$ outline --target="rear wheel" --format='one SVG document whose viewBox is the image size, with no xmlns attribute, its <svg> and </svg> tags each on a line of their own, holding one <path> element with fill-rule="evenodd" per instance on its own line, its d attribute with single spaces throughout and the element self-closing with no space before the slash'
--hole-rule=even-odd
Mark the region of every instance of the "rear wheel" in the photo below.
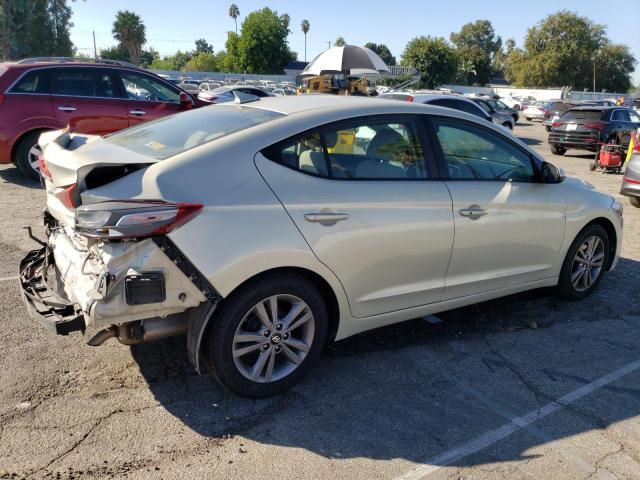
<svg viewBox="0 0 640 480">
<path fill-rule="evenodd" d="M 504 127 L 510 130 L 513 130 L 513 126 L 512 124 L 508 122 L 505 122 L 501 125 Z"/>
<path fill-rule="evenodd" d="M 594 290 L 604 275 L 610 254 L 609 243 L 609 237 L 605 229 L 601 225 L 593 224 L 583 229 L 573 242 L 566 256 L 562 267 L 558 284 L 556 288 L 559 296 L 569 300 L 578 300 L 586 297 Z"/>
<path fill-rule="evenodd" d="M 525 117 L 527 121 L 531 121 L 533 119 L 530 117 Z"/>
<path fill-rule="evenodd" d="M 555 144 L 550 144 L 550 148 L 551 152 L 555 155 L 564 155 L 566 151 L 566 149 Z"/>
<path fill-rule="evenodd" d="M 640 208 L 640 198 L 638 197 L 629 197 L 629 201 L 631 204 L 632 205 L 637 208 Z"/>
<path fill-rule="evenodd" d="M 545 126 L 546 131 L 548 132 L 552 129 L 551 128 L 550 126 Z"/>
<path fill-rule="evenodd" d="M 38 139 L 42 131 L 35 131 L 27 134 L 21 139 L 16 149 L 16 165 L 21 172 L 28 177 L 34 180 L 39 180 L 39 176 L 38 157 L 43 154 L 38 145 Z"/>
<path fill-rule="evenodd" d="M 327 337 L 328 319 L 327 309 L 323 297 L 311 282 L 296 274 L 272 274 L 248 283 L 235 292 L 224 301 L 212 319 L 205 343 L 204 358 L 208 368 L 226 388 L 240 395 L 256 398 L 265 397 L 286 391 L 305 375 L 320 355 Z"/>
</svg>

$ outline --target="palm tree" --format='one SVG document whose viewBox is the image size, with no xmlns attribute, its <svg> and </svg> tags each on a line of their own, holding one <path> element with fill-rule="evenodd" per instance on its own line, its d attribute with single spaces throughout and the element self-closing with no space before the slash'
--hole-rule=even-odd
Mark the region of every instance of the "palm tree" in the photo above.
<svg viewBox="0 0 640 480">
<path fill-rule="evenodd" d="M 474 64 L 469 60 L 462 60 L 458 67 L 458 76 L 465 86 L 466 84 L 467 86 L 469 74 L 477 75 Z"/>
<path fill-rule="evenodd" d="M 291 19 L 289 15 L 286 13 L 280 16 L 280 20 L 283 25 L 287 31 L 288 31 Z"/>
<path fill-rule="evenodd" d="M 301 23 L 301 29 L 304 34 L 305 38 L 305 51 L 304 60 L 306 63 L 307 59 L 307 34 L 310 28 L 310 24 L 308 20 L 304 19 Z"/>
<path fill-rule="evenodd" d="M 230 17 L 234 19 L 235 25 L 235 32 L 237 36 L 237 18 L 240 14 L 240 12 L 238 6 L 234 4 L 232 4 L 229 8 L 228 13 Z"/>
<path fill-rule="evenodd" d="M 134 64 L 138 65 L 140 61 L 140 56 L 143 44 L 146 43 L 146 28 L 141 19 L 141 17 L 133 12 L 124 10 L 126 11 L 118 11 L 113 26 L 112 32 L 115 40 L 119 41 L 122 46 L 128 51 L 130 60 Z"/>
</svg>

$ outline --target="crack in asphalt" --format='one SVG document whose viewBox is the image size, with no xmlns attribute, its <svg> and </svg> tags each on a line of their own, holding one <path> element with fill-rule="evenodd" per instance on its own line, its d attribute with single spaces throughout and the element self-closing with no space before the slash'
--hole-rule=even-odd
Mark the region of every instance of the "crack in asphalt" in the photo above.
<svg viewBox="0 0 640 480">
<path fill-rule="evenodd" d="M 614 455 L 623 451 L 624 449 L 624 445 L 617 441 L 618 445 L 617 449 L 606 454 L 595 462 L 594 467 L 594 471 L 584 478 L 584 480 L 588 480 L 592 478 L 599 471 L 600 465 L 603 462 L 608 458 Z"/>
</svg>

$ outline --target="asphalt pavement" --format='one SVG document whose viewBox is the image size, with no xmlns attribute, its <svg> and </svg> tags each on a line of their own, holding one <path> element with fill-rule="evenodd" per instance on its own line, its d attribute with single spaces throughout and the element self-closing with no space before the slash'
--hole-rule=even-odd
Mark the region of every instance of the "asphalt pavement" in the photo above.
<svg viewBox="0 0 640 480">
<path fill-rule="evenodd" d="M 618 268 L 606 276 L 595 294 L 582 302 L 570 303 L 555 298 L 548 290 L 529 292 L 364 333 L 331 345 L 307 379 L 286 394 L 255 402 L 224 392 L 209 376 L 198 376 L 189 365 L 184 339 L 179 338 L 127 348 L 112 340 L 97 348 L 88 347 L 80 334 L 56 338 L 29 319 L 21 302 L 16 278 L 18 262 L 25 252 L 36 247 L 21 227 L 31 224 L 38 232 L 45 195 L 38 185 L 26 180 L 10 165 L 0 167 L 0 478 L 72 478 L 351 479 L 640 479 L 640 211 L 623 198 L 625 225 L 623 252 Z M 617 195 L 622 177 L 588 171 L 591 155 L 570 150 L 564 157 L 551 156 L 541 123 L 520 122 L 514 133 L 570 174 L 592 182 L 598 189 Z"/>
</svg>

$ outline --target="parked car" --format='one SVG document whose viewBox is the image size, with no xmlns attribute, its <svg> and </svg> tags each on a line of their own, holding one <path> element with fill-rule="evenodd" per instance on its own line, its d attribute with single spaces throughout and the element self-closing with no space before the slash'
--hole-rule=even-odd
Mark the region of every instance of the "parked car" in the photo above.
<svg viewBox="0 0 640 480">
<path fill-rule="evenodd" d="M 519 116 L 518 112 L 515 108 L 511 108 L 499 99 L 492 98 L 487 96 L 488 97 L 481 97 L 482 100 L 486 101 L 490 106 L 494 110 L 501 113 L 509 115 L 513 118 L 514 124 L 519 120 Z"/>
<path fill-rule="evenodd" d="M 207 81 L 206 81 L 199 84 L 199 92 L 203 91 L 208 92 L 213 91 L 213 90 L 222 86 L 219 82 Z"/>
<path fill-rule="evenodd" d="M 110 61 L 106 63 L 59 59 L 52 61 L 39 59 L 0 64 L 0 163 L 13 163 L 27 176 L 38 180 L 38 157 L 41 153 L 37 143 L 38 137 L 43 131 L 57 129 L 69 126 L 76 132 L 102 135 L 200 105 L 186 92 L 160 77 L 129 64 Z"/>
<path fill-rule="evenodd" d="M 628 197 L 631 204 L 640 209 L 640 128 L 636 132 L 636 137 L 630 159 L 626 166 L 622 182 L 621 194 Z"/>
<path fill-rule="evenodd" d="M 244 104 L 227 103 L 172 116 L 102 138 L 56 131 L 43 135 L 43 174 L 47 189 L 47 246 L 29 253 L 20 264 L 20 284 L 28 312 L 53 332 L 62 334 L 91 327 L 97 331 L 88 344 L 97 346 L 114 336 L 127 345 L 185 333 L 189 356 L 198 372 L 208 368 L 230 391 L 257 398 L 286 390 L 307 374 L 326 344 L 366 330 L 531 289 L 553 286 L 562 297 L 577 300 L 588 296 L 618 260 L 622 237 L 622 207 L 615 199 L 562 172 L 516 138 L 477 117 L 448 108 L 367 98 L 310 95 L 299 97 L 264 98 Z"/>
<path fill-rule="evenodd" d="M 432 105 L 450 108 L 468 113 L 476 116 L 493 124 L 493 117 L 470 99 L 461 96 L 453 95 L 448 95 L 436 93 L 415 93 L 395 92 L 393 93 L 386 93 L 379 95 L 379 99 L 390 99 Z"/>
<path fill-rule="evenodd" d="M 493 122 L 498 124 L 512 131 L 515 125 L 515 121 L 511 114 L 500 111 L 495 109 L 490 102 L 493 100 L 485 97 L 472 97 L 471 100 L 479 106 L 487 113 L 493 118 Z"/>
<path fill-rule="evenodd" d="M 522 114 L 528 122 L 534 119 L 543 121 L 546 113 L 550 107 L 554 102 L 561 102 L 561 100 L 553 100 L 551 101 L 540 101 L 527 105 L 522 112 Z"/>
<path fill-rule="evenodd" d="M 577 106 L 582 106 L 582 103 L 575 102 L 557 101 L 559 102 L 550 102 L 543 116 L 543 125 L 547 131 L 550 131 L 553 123 L 558 121 L 561 115 L 565 113 L 568 110 Z"/>
<path fill-rule="evenodd" d="M 198 95 L 200 91 L 199 87 L 199 83 L 191 81 L 181 81 L 178 85 L 181 89 L 187 92 L 192 95 L 196 96 Z"/>
<path fill-rule="evenodd" d="M 624 107 L 581 106 L 570 109 L 563 114 L 558 121 L 553 123 L 548 140 L 552 154 L 562 155 L 569 149 L 576 149 L 596 152 L 599 148 L 601 143 L 607 143 L 612 142 L 621 146 L 625 151 L 629 144 L 631 132 L 640 127 L 640 115 L 632 109 Z"/>
<path fill-rule="evenodd" d="M 238 84 L 237 85 L 220 87 L 210 91 L 201 91 L 198 97 L 201 100 L 211 103 L 224 103 L 232 101 L 235 99 L 233 92 L 237 91 L 241 93 L 249 94 L 261 98 L 271 96 L 268 92 L 260 88 Z"/>
</svg>

